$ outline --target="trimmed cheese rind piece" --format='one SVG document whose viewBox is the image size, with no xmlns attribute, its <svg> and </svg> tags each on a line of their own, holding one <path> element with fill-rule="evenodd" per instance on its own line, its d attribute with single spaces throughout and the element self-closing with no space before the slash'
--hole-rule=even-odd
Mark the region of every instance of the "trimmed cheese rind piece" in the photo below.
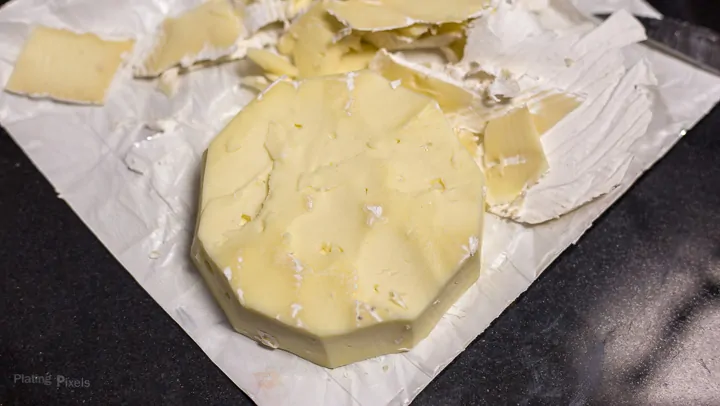
<svg viewBox="0 0 720 406">
<path fill-rule="evenodd" d="M 483 141 L 483 154 L 484 169 L 487 180 L 487 201 L 490 206 L 509 204 L 519 197 L 526 188 L 536 183 L 548 171 L 548 165 L 543 148 L 530 111 L 525 107 L 516 110 L 505 116 L 490 121 L 485 130 Z"/>
<path fill-rule="evenodd" d="M 236 43 L 244 33 L 237 11 L 228 0 L 210 0 L 176 17 L 168 18 L 163 21 L 154 45 L 139 67 L 134 68 L 136 76 L 154 77 L 159 75 L 166 70 L 177 66 L 188 67 L 199 61 L 206 60 L 214 60 L 231 55 L 236 47 Z"/>
<path fill-rule="evenodd" d="M 299 77 L 305 78 L 349 72 L 367 68 L 377 49 L 367 44 L 360 44 L 359 37 L 348 35 L 341 24 L 333 17 L 326 12 L 321 3 L 317 3 L 295 21 L 279 41 L 277 47 L 279 52 L 291 58 L 293 63 L 298 69 Z"/>
<path fill-rule="evenodd" d="M 308 79 L 299 83 L 278 81 L 241 111 L 209 146 L 205 160 L 198 223 L 191 255 L 236 330 L 271 347 L 284 349 L 325 367 L 334 367 L 410 348 L 426 337 L 442 315 L 480 275 L 479 254 L 484 202 L 482 172 L 455 136 L 435 101 L 405 88 L 392 88 L 387 80 L 373 72 L 362 72 Z"/>
<path fill-rule="evenodd" d="M 532 114 L 534 124 L 538 132 L 541 136 L 552 128 L 569 114 L 579 107 L 581 103 L 580 98 L 567 94 L 557 93 L 529 103 L 528 106 Z"/>
<path fill-rule="evenodd" d="M 20 55 L 5 90 L 13 93 L 35 97 L 46 97 L 61 101 L 78 103 L 103 104 L 108 90 L 125 56 L 130 53 L 134 45 L 134 40 L 116 41 L 104 40 L 91 33 L 79 34 L 67 30 L 38 26 L 33 30 Z"/>
<path fill-rule="evenodd" d="M 356 30 L 369 31 L 381 31 L 411 26 L 418 23 L 429 23 L 436 24 L 450 22 L 461 22 L 479 16 L 488 6 L 490 2 L 482 0 L 448 0 L 444 1 L 432 0 L 330 0 L 325 6 L 328 11 L 346 25 Z"/>
</svg>

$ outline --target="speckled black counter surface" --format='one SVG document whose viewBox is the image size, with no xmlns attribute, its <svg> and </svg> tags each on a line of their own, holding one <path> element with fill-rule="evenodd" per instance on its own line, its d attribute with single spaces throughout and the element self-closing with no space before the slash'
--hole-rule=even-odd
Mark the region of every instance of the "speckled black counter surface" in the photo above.
<svg viewBox="0 0 720 406">
<path fill-rule="evenodd" d="M 547 270 L 544 275 L 421 394 L 412 405 L 648 405 L 669 406 L 720 405 L 720 107 L 692 131 L 578 242 Z M 253 404 L 198 348 L 100 244 L 4 132 L 0 134 L 0 388 L 0 405 L 249 405 Z M 720 29 L 720 1 L 703 1 L 654 1 L 663 12 Z M 52 376 L 52 385 L 15 382 L 15 374 Z M 58 375 L 77 380 L 77 388 L 55 385 Z"/>
</svg>

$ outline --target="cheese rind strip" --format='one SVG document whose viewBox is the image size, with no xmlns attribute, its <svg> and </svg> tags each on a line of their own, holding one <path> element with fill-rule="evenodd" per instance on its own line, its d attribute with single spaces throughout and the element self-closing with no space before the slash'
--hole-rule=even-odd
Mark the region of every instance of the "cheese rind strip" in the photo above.
<svg viewBox="0 0 720 406">
<path fill-rule="evenodd" d="M 479 16 L 487 7 L 490 2 L 482 0 L 447 0 L 443 1 L 433 0 L 332 0 L 327 2 L 326 7 L 328 11 L 342 22 L 353 29 L 365 31 L 381 31 L 411 26 L 420 23 L 427 23 L 436 24 L 450 22 L 461 22 Z"/>
<path fill-rule="evenodd" d="M 483 213 L 483 174 L 455 136 L 435 102 L 422 95 L 401 87 L 393 89 L 387 80 L 370 71 L 308 79 L 298 83 L 279 80 L 241 111 L 209 146 L 205 160 L 198 222 L 192 257 L 236 330 L 270 347 L 284 349 L 325 367 L 335 367 L 412 347 L 429 333 L 443 314 L 478 277 Z"/>
<path fill-rule="evenodd" d="M 15 68 L 5 88 L 9 92 L 35 97 L 45 97 L 67 102 L 95 104 L 103 104 L 108 90 L 125 56 L 130 53 L 134 45 L 134 40 L 116 41 L 103 40 L 93 33 L 79 34 L 67 30 L 38 26 L 33 29 L 16 63 Z"/>
<path fill-rule="evenodd" d="M 238 14 L 228 0 L 210 0 L 176 17 L 168 18 L 162 22 L 162 26 L 152 49 L 141 65 L 136 67 L 135 72 L 137 76 L 155 77 L 159 75 L 166 70 L 177 66 L 188 67 L 196 62 L 203 60 L 213 60 L 231 55 L 235 48 L 236 43 L 244 33 Z"/>
</svg>

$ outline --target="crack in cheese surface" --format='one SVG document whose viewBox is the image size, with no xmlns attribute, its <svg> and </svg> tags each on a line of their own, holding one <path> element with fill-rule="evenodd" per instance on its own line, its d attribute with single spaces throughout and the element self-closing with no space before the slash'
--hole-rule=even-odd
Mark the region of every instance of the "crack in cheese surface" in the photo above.
<svg viewBox="0 0 720 406">
<path fill-rule="evenodd" d="M 212 142 L 206 154 L 196 238 L 193 245 L 193 258 L 236 330 L 259 341 L 266 342 L 324 366 L 335 367 L 412 347 L 425 337 L 448 309 L 477 278 L 480 270 L 479 253 L 482 224 L 484 179 L 480 169 L 458 140 L 435 101 L 405 88 L 393 88 L 385 78 L 367 70 L 348 74 L 307 79 L 301 82 L 278 81 L 238 114 Z"/>
</svg>

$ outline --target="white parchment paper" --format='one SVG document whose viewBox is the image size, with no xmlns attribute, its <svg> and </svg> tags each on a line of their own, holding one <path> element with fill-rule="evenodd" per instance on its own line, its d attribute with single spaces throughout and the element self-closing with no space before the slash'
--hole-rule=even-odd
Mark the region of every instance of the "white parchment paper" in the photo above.
<svg viewBox="0 0 720 406">
<path fill-rule="evenodd" d="M 200 155 L 212 137 L 254 96 L 239 85 L 239 74 L 244 68 L 242 61 L 190 73 L 172 100 L 157 91 L 153 83 L 133 80 L 129 65 L 119 76 L 104 107 L 73 106 L 0 93 L 0 122 L 78 215 L 133 276 L 202 349 L 242 389 L 259 405 L 407 405 L 421 390 L 527 288 L 564 249 L 576 242 L 588 227 L 689 129 L 720 100 L 720 79 L 637 45 L 625 51 L 628 64 L 647 58 L 658 80 L 653 118 L 647 134 L 629 148 L 633 156 L 620 186 L 609 194 L 553 222 L 529 228 L 489 215 L 483 252 L 486 267 L 480 279 L 443 318 L 428 338 L 408 353 L 380 357 L 333 370 L 324 369 L 285 352 L 268 350 L 232 331 L 189 259 L 189 243 L 193 232 Z M 92 32 L 107 36 L 143 38 L 150 35 L 164 16 L 197 4 L 200 0 L 15 0 L 0 11 L 0 84 L 6 82 L 32 23 Z M 658 13 L 641 1 L 615 0 L 593 1 L 579 1 L 584 12 L 622 9 L 646 15 Z"/>
</svg>

